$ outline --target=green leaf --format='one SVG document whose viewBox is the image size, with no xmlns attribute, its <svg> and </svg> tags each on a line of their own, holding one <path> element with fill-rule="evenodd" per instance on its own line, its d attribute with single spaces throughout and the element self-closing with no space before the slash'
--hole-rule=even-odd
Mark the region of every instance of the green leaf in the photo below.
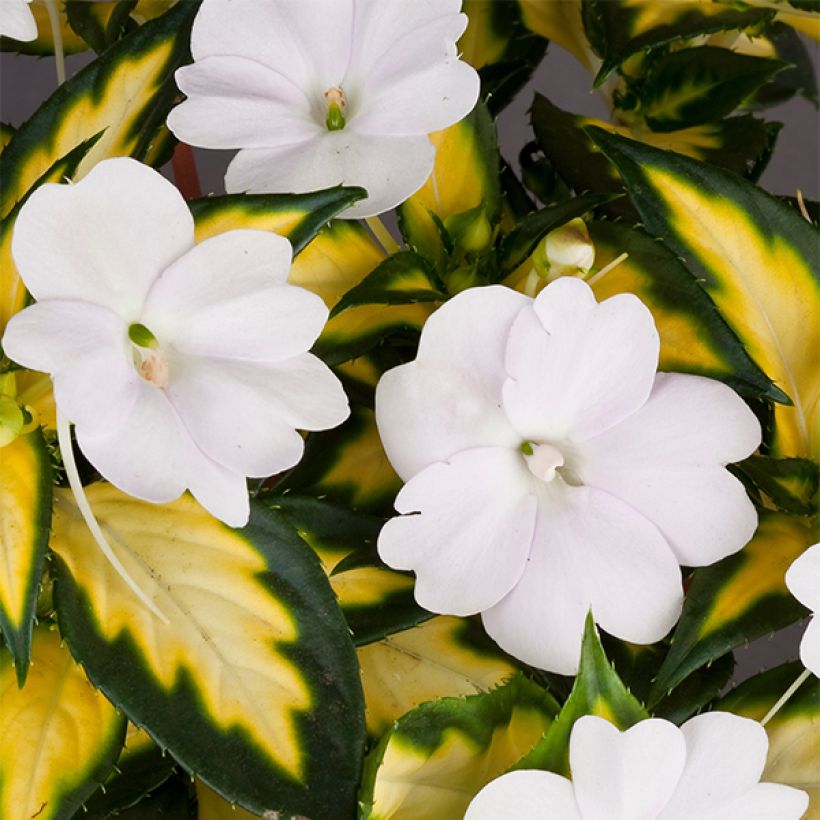
<svg viewBox="0 0 820 820">
<path fill-rule="evenodd" d="M 161 785 L 144 797 L 137 803 L 114 814 L 108 816 L 120 820 L 204 820 L 204 817 L 197 818 L 196 813 L 191 809 L 190 783 L 189 779 L 182 775 L 175 775 L 164 781 Z M 85 815 L 80 811 L 72 820 L 84 820 Z M 237 811 L 236 820 L 240 820 L 241 816 Z"/>
<path fill-rule="evenodd" d="M 16 673 L 6 653 L 0 654 L 0 816 L 5 820 L 61 820 L 72 815 L 112 769 L 123 740 L 125 720 L 94 687 L 63 645 L 55 628 L 42 624 L 35 629 L 32 647 L 32 665 L 24 688 L 18 690 Z"/>
<path fill-rule="evenodd" d="M 38 430 L 18 437 L 0 450 L 0 571 L 0 628 L 12 657 L 19 686 L 23 685 L 29 670 L 33 624 L 51 523 L 52 479 L 51 465 L 42 432 Z"/>
<path fill-rule="evenodd" d="M 407 820 L 424 817 L 451 818 L 462 817 L 472 799 L 484 785 L 505 772 L 532 748 L 550 726 L 559 706 L 545 690 L 520 675 L 493 691 L 461 698 L 446 698 L 423 704 L 399 719 L 367 758 L 360 797 L 361 817 L 373 820 Z"/>
<path fill-rule="evenodd" d="M 59 87 L 31 118 L 22 125 L 4 150 L 0 176 L 0 216 L 5 216 L 57 160 L 94 135 L 105 132 L 77 169 L 76 178 L 80 178 L 104 157 L 130 156 L 143 161 L 162 161 L 170 138 L 164 127 L 164 121 L 178 93 L 173 78 L 174 70 L 189 58 L 190 25 L 199 4 L 182 1 L 161 17 L 147 23 L 119 42 Z"/>
<path fill-rule="evenodd" d="M 398 718 L 418 705 L 438 698 L 470 695 L 490 691 L 519 671 L 518 666 L 493 643 L 475 620 L 446 616 L 437 616 L 417 626 L 389 636 L 380 641 L 359 647 L 357 651 L 365 696 L 367 727 L 370 736 L 379 737 Z"/>
<path fill-rule="evenodd" d="M 681 617 L 675 631 L 671 649 L 659 672 L 652 689 L 649 704 L 653 705 L 694 671 L 740 645 L 793 623 L 805 614 L 805 610 L 790 594 L 785 586 L 784 575 L 789 566 L 813 541 L 813 528 L 802 520 L 780 513 L 762 512 L 756 535 L 742 551 L 694 572 L 687 592 Z"/>
<path fill-rule="evenodd" d="M 87 487 L 89 499 L 102 528 L 129 573 L 166 616 L 167 625 L 139 603 L 96 546 L 69 496 L 61 492 L 56 498 L 52 547 L 56 551 L 54 599 L 63 634 L 93 681 L 138 725 L 142 726 L 187 769 L 196 774 L 228 800 L 256 812 L 277 811 L 283 816 L 352 815 L 363 741 L 363 714 L 358 670 L 346 625 L 316 556 L 280 516 L 255 504 L 248 527 L 233 531 L 211 517 L 188 496 L 162 507 L 135 500 L 105 484 Z"/>
<path fill-rule="evenodd" d="M 572 728 L 576 720 L 585 715 L 595 715 L 605 718 L 622 730 L 649 716 L 641 704 L 627 689 L 606 657 L 590 612 L 587 618 L 581 652 L 579 670 L 571 692 L 554 722 L 541 741 L 521 760 L 516 764 L 515 769 L 543 769 L 569 776 L 569 739 Z"/>
<path fill-rule="evenodd" d="M 812 809 L 807 817 L 814 817 L 812 813 L 820 803 L 820 781 L 817 764 L 820 745 L 820 678 L 810 676 L 766 725 L 769 742 L 767 761 L 761 779 L 765 782 L 781 783 L 805 790 L 809 795 Z M 747 680 L 727 695 L 715 708 L 760 721 L 777 701 L 804 671 L 800 662 L 792 662 L 769 670 Z"/>
<path fill-rule="evenodd" d="M 708 46 L 701 46 L 673 52 L 652 63 L 640 91 L 641 113 L 652 130 L 666 132 L 707 123 L 727 116 L 749 96 L 784 68 L 786 64 L 778 60 L 739 54 L 727 49 Z"/>
<path fill-rule="evenodd" d="M 448 251 L 443 239 L 440 227 L 447 219 L 483 205 L 485 215 L 491 226 L 496 223 L 500 215 L 499 160 L 495 125 L 485 106 L 480 103 L 466 118 L 444 130 L 431 134 L 430 139 L 436 147 L 436 158 L 432 174 L 423 187 L 398 207 L 399 226 L 409 247 L 428 258 L 439 271 L 443 271 L 447 265 Z"/>
<path fill-rule="evenodd" d="M 331 314 L 332 318 L 348 309 L 362 305 L 402 305 L 420 302 L 439 302 L 447 298 L 445 285 L 427 260 L 413 251 L 403 251 L 387 258 L 341 299 L 334 308 Z"/>
<path fill-rule="evenodd" d="M 782 22 L 777 21 L 768 26 L 761 38 L 771 45 L 773 56 L 787 64 L 787 68 L 778 74 L 767 84 L 746 101 L 746 106 L 760 108 L 778 104 L 786 101 L 799 93 L 817 106 L 818 94 L 816 72 L 813 60 L 804 41 L 794 28 Z M 816 21 L 820 24 L 820 16 Z"/>
<path fill-rule="evenodd" d="M 759 27 L 773 19 L 775 11 L 768 9 L 742 9 L 728 3 L 705 3 L 694 0 L 690 2 L 659 3 L 654 0 L 583 0 L 583 22 L 589 41 L 603 62 L 595 79 L 595 87 L 600 86 L 616 68 L 632 55 L 670 43 L 722 31 Z"/>
<path fill-rule="evenodd" d="M 599 205 L 608 202 L 615 197 L 609 195 L 596 194 L 580 196 L 562 203 L 544 208 L 527 216 L 502 240 L 498 251 L 500 275 L 506 275 L 515 270 L 531 256 L 541 239 L 548 233 L 573 219 L 584 215 Z"/>
<path fill-rule="evenodd" d="M 366 193 L 362 188 L 338 186 L 314 192 L 302 194 L 261 194 L 257 195 L 237 194 L 200 198 L 188 203 L 195 219 L 195 236 L 197 243 L 228 230 L 245 229 L 270 231 L 286 236 L 294 247 L 294 253 L 298 254 L 332 218 L 355 202 L 365 197 Z"/>
<path fill-rule="evenodd" d="M 469 24 L 457 45 L 461 58 L 478 70 L 481 81 L 481 99 L 485 101 L 491 114 L 495 116 L 508 105 L 530 78 L 546 52 L 547 40 L 536 35 L 523 24 L 520 9 L 509 3 L 488 2 L 484 0 L 465 0 L 461 11 L 467 15 Z"/>
<path fill-rule="evenodd" d="M 780 459 L 755 455 L 736 465 L 735 469 L 752 489 L 760 503 L 784 512 L 800 515 L 815 515 L 818 511 L 818 491 L 820 487 L 820 466 L 811 460 L 794 458 Z"/>
<path fill-rule="evenodd" d="M 706 290 L 758 366 L 791 398 L 793 406 L 777 405 L 772 455 L 794 457 L 820 454 L 820 436 L 812 430 L 816 423 L 820 393 L 820 369 L 816 365 L 816 352 L 820 347 L 820 269 L 817 254 L 820 233 L 788 206 L 753 185 L 730 174 L 680 156 L 626 140 L 599 129 L 589 129 L 595 140 L 620 170 L 631 197 L 649 233 L 660 237 L 680 257 Z"/>
</svg>

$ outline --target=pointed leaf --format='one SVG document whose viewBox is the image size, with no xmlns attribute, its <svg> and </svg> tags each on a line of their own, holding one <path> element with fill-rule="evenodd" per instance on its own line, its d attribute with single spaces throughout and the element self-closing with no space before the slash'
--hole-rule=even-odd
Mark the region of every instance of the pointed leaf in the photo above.
<svg viewBox="0 0 820 820">
<path fill-rule="evenodd" d="M 600 59 L 593 53 L 583 26 L 581 0 L 523 0 L 518 0 L 521 10 L 524 24 L 533 31 L 569 52 L 590 72 L 594 73 L 600 65 Z"/>
<path fill-rule="evenodd" d="M 123 740 L 125 720 L 91 683 L 61 641 L 59 634 L 50 626 L 43 624 L 36 629 L 32 646 L 32 665 L 24 689 L 18 689 L 15 671 L 5 653 L 0 654 L 0 816 L 5 820 L 61 820 L 72 815 L 112 769 Z"/>
<path fill-rule="evenodd" d="M 253 820 L 257 816 L 226 801 L 200 781 L 196 781 L 197 809 L 197 820 Z"/>
<path fill-rule="evenodd" d="M 763 512 L 754 538 L 742 551 L 710 566 L 697 569 L 688 588 L 681 617 L 675 632 L 672 647 L 655 681 L 649 701 L 651 706 L 695 670 L 740 645 L 788 625 L 804 615 L 806 610 L 788 593 L 784 579 L 787 568 L 813 541 L 812 527 L 803 520 L 780 513 Z"/>
<path fill-rule="evenodd" d="M 447 616 L 436 616 L 427 622 L 358 649 L 358 654 L 365 696 L 368 734 L 378 737 L 398 718 L 421 703 L 443 697 L 470 695 L 491 690 L 519 670 L 492 642 L 478 624 L 471 620 Z"/>
<path fill-rule="evenodd" d="M 106 484 L 89 486 L 88 495 L 100 523 L 126 569 L 170 620 L 164 625 L 134 597 L 94 543 L 69 496 L 61 492 L 56 498 L 52 548 L 56 551 L 55 604 L 66 639 L 93 679 L 133 722 L 143 726 L 186 767 L 228 799 L 256 812 L 277 811 L 284 815 L 322 816 L 337 811 L 343 816 L 352 811 L 363 740 L 361 694 L 357 668 L 347 628 L 315 555 L 275 513 L 255 505 L 249 526 L 233 531 L 212 518 L 188 496 L 161 507 L 132 499 Z"/>
<path fill-rule="evenodd" d="M 0 627 L 16 668 L 18 682 L 22 687 L 29 669 L 32 629 L 51 521 L 52 479 L 51 465 L 42 432 L 38 430 L 15 439 L 0 450 Z"/>
<path fill-rule="evenodd" d="M 81 143 L 100 132 L 105 133 L 80 165 L 76 177 L 81 177 L 103 158 L 113 156 L 132 156 L 140 160 L 156 160 L 169 139 L 163 124 L 177 93 L 173 78 L 174 70 L 188 58 L 190 26 L 198 5 L 182 1 L 161 17 L 147 23 L 119 42 L 59 87 L 31 118 L 20 127 L 4 151 L 0 177 L 0 216 L 5 216 L 30 188 L 54 163 Z"/>
<path fill-rule="evenodd" d="M 360 803 L 363 807 L 360 816 L 374 820 L 409 820 L 422 817 L 454 818 L 463 816 L 471 800 L 483 786 L 506 771 L 528 752 L 550 726 L 559 706 L 545 690 L 520 675 L 493 691 L 461 698 L 445 698 L 420 705 L 397 721 L 366 760 Z"/>
<path fill-rule="evenodd" d="M 728 173 L 677 155 L 632 142 L 597 129 L 589 131 L 621 172 L 632 199 L 649 233 L 661 237 L 685 262 L 704 287 L 757 364 L 790 396 L 794 406 L 776 406 L 773 455 L 801 457 L 820 453 L 820 438 L 813 432 L 820 394 L 820 373 L 815 356 L 820 347 L 820 269 L 817 252 L 820 235 L 817 230 L 786 205 L 759 188 Z"/>
<path fill-rule="evenodd" d="M 597 715 L 606 719 L 622 730 L 649 716 L 641 704 L 626 688 L 607 658 L 590 613 L 587 618 L 578 674 L 570 694 L 554 722 L 541 741 L 521 760 L 516 764 L 515 769 L 543 769 L 569 776 L 569 739 L 572 728 L 576 720 L 585 715 Z"/>
</svg>

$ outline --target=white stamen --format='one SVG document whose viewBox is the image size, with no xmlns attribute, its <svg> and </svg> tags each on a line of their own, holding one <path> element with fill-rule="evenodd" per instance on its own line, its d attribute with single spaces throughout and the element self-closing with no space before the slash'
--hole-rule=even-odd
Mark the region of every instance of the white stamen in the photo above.
<svg viewBox="0 0 820 820">
<path fill-rule="evenodd" d="M 342 112 L 347 104 L 344 92 L 339 86 L 333 86 L 323 93 L 328 107 L 329 109 L 331 105 L 336 104 Z"/>
<path fill-rule="evenodd" d="M 159 388 L 163 388 L 167 387 L 169 380 L 169 370 L 168 365 L 161 353 L 154 349 L 140 349 L 139 354 L 140 360 L 137 367 L 139 373 L 144 380 Z"/>
<path fill-rule="evenodd" d="M 531 444 L 530 446 L 532 453 L 524 456 L 530 471 L 538 478 L 546 482 L 550 482 L 555 478 L 557 468 L 562 467 L 565 462 L 563 455 L 557 448 L 549 444 Z"/>
</svg>

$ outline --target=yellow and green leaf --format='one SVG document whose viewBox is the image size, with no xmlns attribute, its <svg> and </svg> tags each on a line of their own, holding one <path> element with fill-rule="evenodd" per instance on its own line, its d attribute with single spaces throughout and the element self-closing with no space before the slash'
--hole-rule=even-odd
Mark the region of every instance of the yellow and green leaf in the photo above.
<svg viewBox="0 0 820 820">
<path fill-rule="evenodd" d="M 437 269 L 444 270 L 448 255 L 445 221 L 479 207 L 483 208 L 483 217 L 491 227 L 497 221 L 500 211 L 499 163 L 495 125 L 483 104 L 478 104 L 472 113 L 455 125 L 429 135 L 436 148 L 436 158 L 432 174 L 422 188 L 398 207 L 399 225 L 409 247 L 427 257 Z"/>
<path fill-rule="evenodd" d="M 529 29 L 555 43 L 570 53 L 591 73 L 595 73 L 602 62 L 592 50 L 584 30 L 581 0 L 518 0 L 522 13 L 523 22 Z"/>
<path fill-rule="evenodd" d="M 189 496 L 159 507 L 126 496 L 109 485 L 96 484 L 87 488 L 89 499 L 104 532 L 127 571 L 167 617 L 166 625 L 140 603 L 98 549 L 68 493 L 57 493 L 51 545 L 56 554 L 54 599 L 64 637 L 93 680 L 134 723 L 143 727 L 184 766 L 230 801 L 256 812 L 273 811 L 318 816 L 352 811 L 363 740 L 362 704 L 358 670 L 347 627 L 316 556 L 280 516 L 255 504 L 249 525 L 232 531 L 211 517 Z"/>
<path fill-rule="evenodd" d="M 614 136 L 599 129 L 592 129 L 593 137 L 619 169 L 633 202 L 650 234 L 660 237 L 681 258 L 701 283 L 758 366 L 789 396 L 793 404 L 776 406 L 772 455 L 787 457 L 819 456 L 820 450 L 819 424 L 820 374 L 816 359 L 820 344 L 820 269 L 817 252 L 820 233 L 794 210 L 757 187 L 721 170 Z"/>
<path fill-rule="evenodd" d="M 59 159 L 93 136 L 104 133 L 76 170 L 75 178 L 81 177 L 101 159 L 112 156 L 130 156 L 149 162 L 164 159 L 163 150 L 169 138 L 163 124 L 178 92 L 173 80 L 174 70 L 188 58 L 190 26 L 198 5 L 182 2 L 160 17 L 150 21 L 114 45 L 96 60 L 61 85 L 33 116 L 20 127 L 4 150 L 0 178 L 0 216 L 5 217 L 14 206 Z"/>
<path fill-rule="evenodd" d="M 791 564 L 815 539 L 812 522 L 778 512 L 762 512 L 757 533 L 743 550 L 710 566 L 695 570 L 688 588 L 683 609 L 670 650 L 656 678 L 650 697 L 651 706 L 698 668 L 724 655 L 735 647 L 793 623 L 805 614 L 805 610 L 789 593 L 784 580 L 785 572 Z"/>
<path fill-rule="evenodd" d="M 362 807 L 360 816 L 372 820 L 414 820 L 425 817 L 450 818 L 462 817 L 472 799 L 482 787 L 509 769 L 535 745 L 551 725 L 560 707 L 544 689 L 520 675 L 492 691 L 465 697 L 451 697 L 420 705 L 397 721 L 366 760 L 360 803 Z"/>
<path fill-rule="evenodd" d="M 489 691 L 519 671 L 517 666 L 494 645 L 474 620 L 445 616 L 437 616 L 417 626 L 391 635 L 380 641 L 363 646 L 357 650 L 364 691 L 368 734 L 378 737 L 399 717 L 422 703 L 439 698 L 470 695 Z"/>
<path fill-rule="evenodd" d="M 35 629 L 32 647 L 32 664 L 24 689 L 18 689 L 16 673 L 7 654 L 0 655 L 0 816 L 5 820 L 59 820 L 72 816 L 112 769 L 123 740 L 125 721 L 112 704 L 93 686 L 52 627 L 43 623 Z"/>
<path fill-rule="evenodd" d="M 688 0 L 660 3 L 655 0 L 585 0 L 583 7 L 584 26 L 590 43 L 603 62 L 595 79 L 596 86 L 602 84 L 614 70 L 632 55 L 677 41 L 722 31 L 757 28 L 771 21 L 775 15 L 774 10 L 762 8 L 743 8 L 727 2 L 707 2 L 703 0 Z"/>
<path fill-rule="evenodd" d="M 257 816 L 225 800 L 201 781 L 196 781 L 197 810 L 197 820 L 254 820 Z"/>
<path fill-rule="evenodd" d="M 761 779 L 765 782 L 780 783 L 802 789 L 810 796 L 810 811 L 806 818 L 815 818 L 820 807 L 820 779 L 818 768 L 820 757 L 820 679 L 811 675 L 770 720 L 765 725 L 769 741 L 767 760 Z M 804 670 L 800 662 L 791 662 L 766 671 L 744 682 L 725 697 L 716 708 L 760 721 Z"/>
<path fill-rule="evenodd" d="M 51 519 L 52 479 L 51 466 L 42 433 L 39 429 L 26 435 L 19 436 L 0 450 L 0 626 L 15 667 L 18 683 L 22 686 L 29 671 L 32 629 L 48 540 Z M 0 657 L 7 654 L 0 648 Z"/>
<path fill-rule="evenodd" d="M 618 676 L 605 654 L 591 614 L 587 616 L 578 673 L 569 696 L 555 720 L 540 742 L 521 760 L 516 764 L 515 769 L 543 769 L 569 776 L 569 738 L 575 721 L 585 715 L 596 715 L 606 719 L 622 730 L 649 716 L 643 705 L 632 695 Z"/>
</svg>

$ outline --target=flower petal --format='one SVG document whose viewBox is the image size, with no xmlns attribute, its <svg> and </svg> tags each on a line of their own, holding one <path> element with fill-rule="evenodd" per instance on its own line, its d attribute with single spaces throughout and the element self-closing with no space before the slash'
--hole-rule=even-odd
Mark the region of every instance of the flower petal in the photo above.
<svg viewBox="0 0 820 820">
<path fill-rule="evenodd" d="M 228 167 L 225 180 L 226 190 L 230 193 L 248 192 L 255 193 L 292 192 L 301 193 L 337 185 L 360 186 L 368 191 L 369 197 L 343 212 L 340 218 L 361 218 L 381 213 L 394 207 L 416 192 L 428 178 L 433 168 L 435 148 L 426 135 L 409 136 L 371 137 L 346 128 L 338 131 L 329 131 L 310 141 L 277 148 L 241 150 Z"/>
<path fill-rule="evenodd" d="M 580 445 L 579 474 L 585 483 L 604 489 L 628 503 L 656 524 L 672 547 L 680 563 L 689 566 L 708 565 L 741 549 L 751 539 L 757 526 L 757 514 L 741 483 L 720 465 L 747 457 L 760 442 L 760 424 L 739 396 L 722 383 L 701 377 L 678 374 L 658 374 L 650 397 L 646 404 L 626 420 Z"/>
<path fill-rule="evenodd" d="M 347 398 L 336 376 L 314 355 L 306 353 L 288 360 L 275 363 L 242 362 L 200 357 L 181 357 L 172 363 L 172 377 L 167 388 L 167 394 L 194 441 L 210 457 L 230 470 L 249 476 L 268 476 L 293 466 L 302 457 L 303 441 L 295 429 L 326 429 L 340 424 L 349 414 Z"/>
<path fill-rule="evenodd" d="M 397 510 L 407 515 L 389 520 L 379 535 L 378 550 L 383 560 L 396 569 L 412 569 L 416 574 L 415 598 L 420 605 L 433 612 L 460 615 L 474 614 L 494 605 L 515 585 L 524 569 L 532 540 L 536 505 L 523 459 L 516 451 L 505 448 L 487 447 L 460 452 L 446 462 L 432 464 L 410 480 L 398 494 L 395 504 Z"/>
<path fill-rule="evenodd" d="M 802 664 L 815 675 L 820 677 L 820 621 L 817 616 L 813 616 L 807 626 L 801 641 L 799 654 Z"/>
<path fill-rule="evenodd" d="M 309 140 L 323 130 L 315 114 L 316 100 L 309 100 L 301 89 L 276 71 L 254 60 L 236 56 L 211 56 L 177 70 L 175 77 L 179 88 L 188 98 L 170 112 L 166 124 L 178 138 L 194 145 L 215 149 L 274 147 Z"/>
<path fill-rule="evenodd" d="M 500 776 L 483 787 L 469 805 L 464 820 L 584 820 L 580 814 L 574 797 L 572 783 L 565 778 L 550 772 L 531 770 L 517 770 Z"/>
<path fill-rule="evenodd" d="M 793 562 L 785 574 L 785 582 L 792 595 L 805 606 L 814 612 L 820 612 L 820 542 L 810 547 Z"/>
<path fill-rule="evenodd" d="M 498 445 L 517 448 L 522 440 L 509 424 L 500 406 L 501 387 L 506 377 L 503 361 L 506 339 L 514 318 L 530 300 L 508 288 L 493 286 L 466 290 L 448 301 L 429 318 L 423 328 L 416 361 L 395 368 L 384 374 L 377 386 L 375 407 L 377 424 L 389 461 L 405 481 L 435 461 L 444 461 L 459 451 L 473 447 Z"/>
<path fill-rule="evenodd" d="M 243 360 L 280 361 L 308 351 L 320 333 L 329 314 L 321 298 L 306 290 L 286 283 L 293 249 L 287 239 L 274 233 L 251 230 L 233 230 L 214 236 L 195 246 L 165 271 L 149 291 L 142 320 L 163 343 L 167 342 L 183 353 Z"/>
<path fill-rule="evenodd" d="M 711 811 L 743 795 L 758 783 L 765 764 L 768 746 L 766 732 L 758 722 L 728 713 L 715 711 L 698 715 L 682 725 L 681 730 L 686 741 L 687 753 L 686 764 L 678 786 L 666 809 L 660 816 L 664 820 L 681 820 L 709 815 Z"/>
<path fill-rule="evenodd" d="M 596 716 L 583 716 L 573 725 L 570 741 L 570 762 L 575 795 L 585 820 L 610 820 L 614 818 L 628 818 L 632 820 L 654 820 L 666 804 L 676 787 L 685 763 L 686 746 L 682 733 L 672 722 L 655 719 L 641 721 L 623 733 L 608 721 Z"/>
<path fill-rule="evenodd" d="M 506 365 L 510 378 L 504 387 L 504 407 L 510 420 L 522 436 L 531 440 L 571 439 L 582 441 L 612 427 L 641 407 L 649 396 L 658 362 L 659 340 L 650 311 L 632 294 L 620 294 L 597 304 L 589 286 L 579 279 L 564 277 L 551 283 L 539 294 L 531 310 L 522 311 L 511 331 L 506 356 Z"/>
<path fill-rule="evenodd" d="M 453 56 L 422 71 L 417 70 L 387 83 L 377 96 L 363 98 L 361 110 L 351 117 L 349 127 L 364 134 L 385 135 L 402 135 L 425 134 L 446 128 L 462 119 L 472 110 L 478 99 L 480 88 L 480 78 L 472 66 Z"/>
<path fill-rule="evenodd" d="M 128 356 L 125 324 L 121 318 L 107 308 L 86 302 L 62 300 L 48 300 L 32 305 L 12 317 L 3 336 L 4 352 L 18 364 L 52 374 L 56 402 L 61 412 L 74 423 L 100 433 L 118 426 L 131 409 L 136 398 L 140 379 Z"/>
<path fill-rule="evenodd" d="M 554 489 L 555 497 L 540 505 L 530 558 L 520 581 L 504 599 L 482 615 L 486 631 L 503 649 L 524 662 L 562 674 L 576 674 L 585 619 L 590 607 L 596 620 L 610 634 L 635 643 L 651 643 L 663 637 L 678 619 L 683 599 L 678 565 L 667 543 L 652 524 L 618 499 L 589 487 Z"/>
<path fill-rule="evenodd" d="M 78 184 L 45 184 L 35 191 L 22 209 L 16 222 L 12 243 L 13 257 L 27 288 L 36 299 L 63 299 L 82 300 L 106 306 L 128 321 L 135 321 L 151 284 L 170 263 L 194 245 L 193 219 L 179 191 L 153 169 L 132 159 L 120 157 L 99 162 Z"/>
<path fill-rule="evenodd" d="M 0 35 L 24 42 L 28 42 L 36 39 L 38 35 L 36 21 L 32 12 L 28 6 L 31 0 L 1 0 L 0 5 Z"/>
<path fill-rule="evenodd" d="M 804 791 L 784 785 L 771 783 L 759 783 L 742 795 L 727 803 L 723 803 L 699 816 L 703 820 L 801 820 L 809 806 L 809 795 Z M 665 812 L 659 820 L 668 820 Z M 686 820 L 691 820 L 692 815 L 685 815 Z M 678 815 L 683 820 L 684 815 Z"/>
<path fill-rule="evenodd" d="M 191 38 L 192 55 L 198 61 L 210 56 L 232 54 L 255 60 L 275 70 L 301 88 L 314 87 L 321 101 L 321 95 L 329 86 L 340 85 L 350 58 L 353 3 L 348 0 L 303 0 L 281 3 L 252 0 L 205 0 L 195 18 Z"/>
</svg>

